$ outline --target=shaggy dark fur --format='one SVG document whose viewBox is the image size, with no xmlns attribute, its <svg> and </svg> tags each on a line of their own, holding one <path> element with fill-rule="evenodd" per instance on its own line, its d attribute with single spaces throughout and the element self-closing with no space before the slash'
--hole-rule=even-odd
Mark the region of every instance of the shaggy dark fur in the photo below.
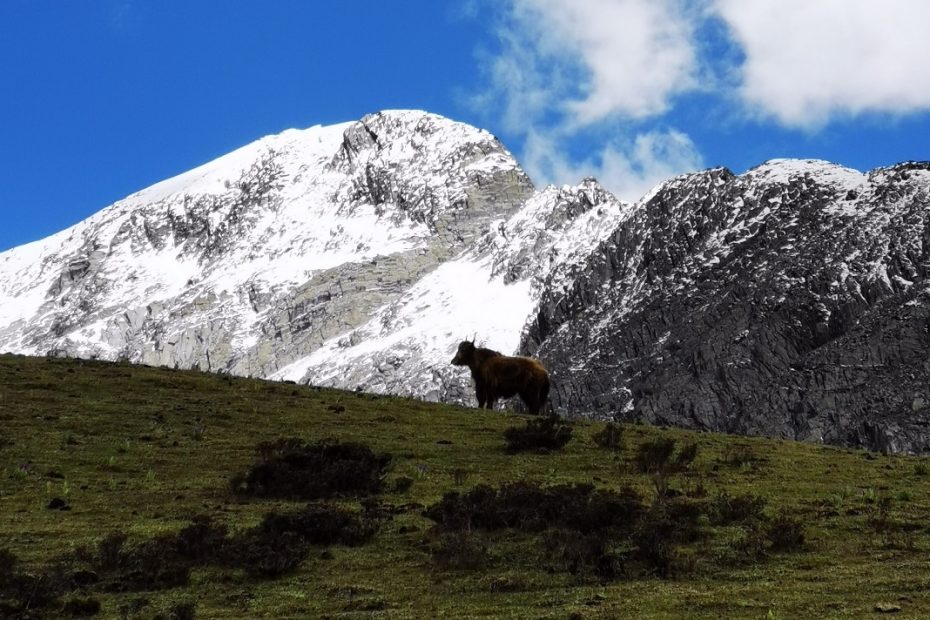
<svg viewBox="0 0 930 620">
<path fill-rule="evenodd" d="M 459 346 L 456 354 L 451 363 L 455 365 L 468 366 L 475 382 L 478 406 L 492 409 L 496 400 L 500 398 L 509 398 L 518 394 L 532 414 L 539 414 L 548 397 L 550 384 L 548 372 L 537 360 L 525 357 L 510 357 L 489 349 L 478 347 L 471 341 L 462 341 Z"/>
</svg>

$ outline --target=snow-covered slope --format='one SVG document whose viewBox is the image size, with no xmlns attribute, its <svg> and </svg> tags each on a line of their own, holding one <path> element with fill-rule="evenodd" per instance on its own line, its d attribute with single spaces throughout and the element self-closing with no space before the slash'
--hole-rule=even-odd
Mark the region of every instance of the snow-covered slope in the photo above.
<svg viewBox="0 0 930 620">
<path fill-rule="evenodd" d="M 529 199 L 523 207 L 508 219 L 497 221 L 470 249 L 422 278 L 397 300 L 379 308 L 365 324 L 332 338 L 309 356 L 294 363 L 272 376 L 335 386 L 356 385 L 368 391 L 412 395 L 439 401 L 471 402 L 470 376 L 449 363 L 460 340 L 477 337 L 482 344 L 509 353 L 516 352 L 525 323 L 534 315 L 543 288 L 567 282 L 569 272 L 583 261 L 592 247 L 609 235 L 631 206 L 617 200 L 590 178 L 578 186 L 546 189 Z"/>
<path fill-rule="evenodd" d="M 289 131 L 260 140 L 198 168 L 133 194 L 73 227 L 50 238 L 0 253 L 0 350 L 36 354 L 67 354 L 267 376 L 307 355 L 329 339 L 366 322 L 375 311 L 400 297 L 407 289 L 446 260 L 466 250 L 491 222 L 513 213 L 533 191 L 530 181 L 503 146 L 487 132 L 422 111 L 391 111 L 369 116 L 356 123 Z"/>
</svg>

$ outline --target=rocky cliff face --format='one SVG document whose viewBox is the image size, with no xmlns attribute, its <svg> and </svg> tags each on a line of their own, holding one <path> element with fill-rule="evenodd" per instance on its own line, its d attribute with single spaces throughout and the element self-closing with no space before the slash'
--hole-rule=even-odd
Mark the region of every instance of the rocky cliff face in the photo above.
<svg viewBox="0 0 930 620">
<path fill-rule="evenodd" d="M 930 450 L 930 310 L 930 164 L 907 163 L 863 174 L 823 162 L 773 161 L 739 176 L 721 168 L 670 180 L 641 201 L 610 236 L 590 255 L 568 287 L 550 287 L 542 294 L 538 313 L 522 340 L 522 350 L 539 355 L 553 370 L 553 400 L 560 411 L 738 433 L 760 434 L 898 451 Z"/>
</svg>

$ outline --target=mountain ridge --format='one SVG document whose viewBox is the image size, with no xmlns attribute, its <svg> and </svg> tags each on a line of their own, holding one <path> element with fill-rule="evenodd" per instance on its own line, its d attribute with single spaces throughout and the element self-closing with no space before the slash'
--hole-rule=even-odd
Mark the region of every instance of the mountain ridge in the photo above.
<svg viewBox="0 0 930 620">
<path fill-rule="evenodd" d="M 930 371 L 920 353 L 930 346 L 927 317 L 930 264 L 930 163 L 911 162 L 861 173 L 824 162 L 781 160 L 735 175 L 723 167 L 679 177 L 657 187 L 613 236 L 592 253 L 572 289 L 561 294 L 544 292 L 539 315 L 523 339 L 522 350 L 537 354 L 553 368 L 553 401 L 569 410 L 663 424 L 863 446 L 880 450 L 925 452 L 929 447 L 923 408 Z M 869 378 L 843 370 L 852 365 L 869 365 Z M 900 338 L 882 340 L 880 332 L 898 324 Z M 809 372 L 816 359 L 819 371 Z"/>
</svg>

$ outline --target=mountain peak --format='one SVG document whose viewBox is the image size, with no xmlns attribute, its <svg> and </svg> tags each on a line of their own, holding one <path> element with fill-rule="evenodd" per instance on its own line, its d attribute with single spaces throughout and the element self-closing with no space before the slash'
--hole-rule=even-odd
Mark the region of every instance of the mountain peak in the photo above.
<svg viewBox="0 0 930 620">
<path fill-rule="evenodd" d="M 17 352 L 66 354 L 267 375 L 307 352 L 399 294 L 413 280 L 466 247 L 494 220 L 515 210 L 533 188 L 511 155 L 488 132 L 421 111 L 385 111 L 353 122 L 288 131 L 261 139 L 199 167 L 135 193 L 54 237 L 54 242 L 40 242 L 0 254 L 0 288 L 3 292 L 0 348 Z M 263 342 L 270 335 L 280 339 L 272 351 Z"/>
</svg>

